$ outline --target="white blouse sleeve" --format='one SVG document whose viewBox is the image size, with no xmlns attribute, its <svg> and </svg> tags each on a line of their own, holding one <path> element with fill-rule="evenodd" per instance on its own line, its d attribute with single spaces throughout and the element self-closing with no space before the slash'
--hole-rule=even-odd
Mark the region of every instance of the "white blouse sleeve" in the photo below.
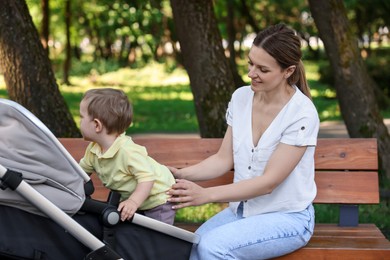
<svg viewBox="0 0 390 260">
<path fill-rule="evenodd" d="M 317 143 L 317 138 L 319 127 L 319 120 L 317 115 L 313 113 L 313 115 L 307 115 L 300 118 L 294 122 L 284 131 L 282 135 L 281 142 L 287 144 L 297 146 L 315 146 Z"/>
</svg>

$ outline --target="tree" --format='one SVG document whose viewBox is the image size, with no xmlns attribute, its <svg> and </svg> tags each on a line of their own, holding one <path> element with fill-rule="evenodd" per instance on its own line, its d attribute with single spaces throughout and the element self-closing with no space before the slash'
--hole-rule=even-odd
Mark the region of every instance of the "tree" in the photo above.
<svg viewBox="0 0 390 260">
<path fill-rule="evenodd" d="M 38 117 L 57 137 L 79 137 L 80 133 L 74 121 L 60 92 L 52 70 L 50 61 L 41 43 L 37 30 L 34 25 L 26 4 L 24 0 L 3 0 L 1 4 L 0 13 L 0 66 L 4 72 L 4 78 L 9 98 L 19 103 L 25 107 Z"/>
<path fill-rule="evenodd" d="M 323 42 L 332 67 L 335 80 L 335 87 L 341 110 L 341 113 L 346 125 L 350 137 L 355 138 L 362 137 L 367 138 L 374 137 L 378 139 L 379 158 L 381 168 L 386 176 L 390 179 L 390 136 L 381 116 L 374 92 L 375 84 L 368 74 L 361 57 L 357 42 L 357 38 L 352 33 L 349 26 L 345 7 L 342 0 L 333 0 L 323 1 L 309 0 L 310 8 L 321 38 Z"/>
<path fill-rule="evenodd" d="M 41 39 L 43 46 L 47 53 L 49 53 L 49 47 L 48 45 L 49 39 L 50 15 L 49 0 L 41 0 L 42 16 L 41 32 L 40 33 Z"/>
<path fill-rule="evenodd" d="M 227 4 L 228 15 L 227 16 L 227 28 L 229 57 L 229 61 L 233 75 L 234 80 L 235 84 L 236 87 L 240 87 L 246 85 L 245 83 L 239 74 L 237 69 L 236 56 L 235 44 L 236 40 L 236 33 L 237 35 L 236 29 L 234 23 L 234 8 L 235 10 L 234 0 L 228 0 L 226 4 Z"/>
<path fill-rule="evenodd" d="M 179 40 L 184 66 L 188 73 L 195 104 L 196 112 L 200 129 L 200 133 L 202 137 L 219 137 L 223 136 L 226 129 L 225 114 L 228 102 L 235 88 L 233 76 L 227 59 L 225 56 L 221 38 L 214 13 L 212 0 L 171 0 L 171 5 L 173 13 L 176 34 Z"/>
<path fill-rule="evenodd" d="M 71 84 L 69 80 L 69 73 L 71 66 L 71 38 L 70 34 L 71 20 L 72 13 L 71 8 L 71 1 L 69 0 L 65 0 L 65 12 L 64 10 L 65 24 L 66 43 L 65 48 L 65 59 L 63 67 L 63 80 L 64 84 L 68 85 L 72 85 Z"/>
</svg>

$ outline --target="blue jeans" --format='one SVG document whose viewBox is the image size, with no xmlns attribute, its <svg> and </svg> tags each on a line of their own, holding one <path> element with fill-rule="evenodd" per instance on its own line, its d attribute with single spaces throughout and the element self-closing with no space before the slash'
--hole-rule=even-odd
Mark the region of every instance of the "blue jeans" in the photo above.
<svg viewBox="0 0 390 260">
<path fill-rule="evenodd" d="M 313 234 L 314 224 L 314 209 L 312 205 L 300 212 L 292 213 L 270 213 L 253 216 L 245 218 L 242 217 L 242 205 L 240 205 L 237 216 L 232 212 L 230 208 L 225 209 L 204 223 L 196 232 L 201 238 L 199 244 L 193 246 L 190 258 L 191 260 L 238 259 L 242 260 L 257 259 L 267 259 L 287 254 L 296 250 L 306 245 Z"/>
</svg>

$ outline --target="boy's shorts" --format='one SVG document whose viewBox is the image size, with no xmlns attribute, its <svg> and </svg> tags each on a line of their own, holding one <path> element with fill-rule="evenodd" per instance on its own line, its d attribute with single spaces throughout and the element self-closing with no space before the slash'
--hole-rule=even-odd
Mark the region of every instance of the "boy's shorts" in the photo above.
<svg viewBox="0 0 390 260">
<path fill-rule="evenodd" d="M 166 203 L 153 208 L 148 210 L 137 211 L 137 213 L 141 214 L 148 217 L 161 221 L 168 224 L 173 225 L 175 217 L 176 212 L 172 207 L 174 204 L 170 202 L 166 202 Z"/>
</svg>

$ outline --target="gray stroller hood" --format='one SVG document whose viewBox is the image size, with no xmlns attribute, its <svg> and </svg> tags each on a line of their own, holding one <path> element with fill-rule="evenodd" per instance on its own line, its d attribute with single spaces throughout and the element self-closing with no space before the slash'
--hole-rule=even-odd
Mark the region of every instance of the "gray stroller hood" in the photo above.
<svg viewBox="0 0 390 260">
<path fill-rule="evenodd" d="M 79 166 L 58 140 L 42 122 L 26 109 L 20 105 L 12 101 L 4 99 L 0 99 L 0 164 L 9 169 L 15 171 L 22 173 L 23 180 L 58 207 L 68 214 L 73 215 L 81 208 L 85 199 L 84 182 L 88 181 L 89 177 Z M 9 189 L 4 190 L 0 189 L 0 204 L 6 205 L 18 208 L 34 214 L 44 215 L 36 207 L 32 205 L 21 196 Z"/>
</svg>

